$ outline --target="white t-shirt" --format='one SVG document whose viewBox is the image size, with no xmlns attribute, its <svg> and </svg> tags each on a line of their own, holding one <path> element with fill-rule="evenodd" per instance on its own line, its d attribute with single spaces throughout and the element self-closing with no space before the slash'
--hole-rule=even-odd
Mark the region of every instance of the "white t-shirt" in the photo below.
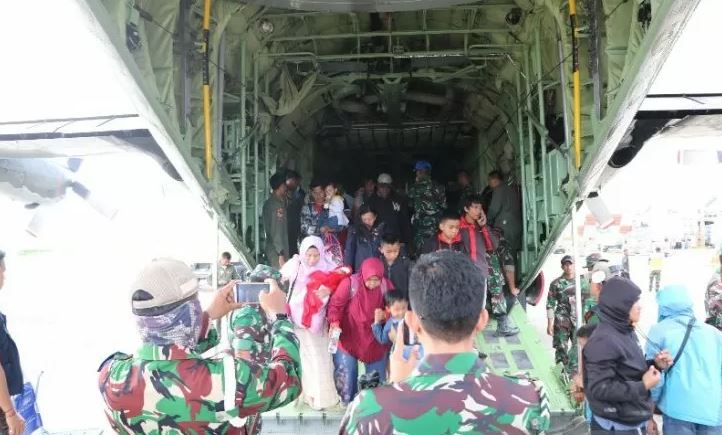
<svg viewBox="0 0 722 435">
<path fill-rule="evenodd" d="M 337 222 L 339 226 L 346 226 L 350 223 L 348 219 L 344 212 L 344 201 L 342 197 L 337 195 L 332 198 L 330 202 L 326 205 L 329 211 L 329 217 L 334 218 L 332 217 L 337 217 Z"/>
</svg>

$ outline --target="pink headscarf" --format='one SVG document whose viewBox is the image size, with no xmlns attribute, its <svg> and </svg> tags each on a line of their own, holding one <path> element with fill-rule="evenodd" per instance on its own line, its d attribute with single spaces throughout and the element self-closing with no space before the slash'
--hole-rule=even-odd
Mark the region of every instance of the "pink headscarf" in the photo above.
<svg viewBox="0 0 722 435">
<path fill-rule="evenodd" d="M 281 268 L 281 273 L 284 278 L 289 280 L 293 293 L 289 302 L 291 319 L 295 325 L 302 326 L 302 319 L 304 308 L 304 299 L 306 292 L 306 286 L 312 273 L 317 271 L 328 272 L 334 270 L 335 266 L 327 261 L 325 253 L 323 240 L 319 237 L 315 236 L 309 236 L 303 239 L 299 249 L 299 254 L 295 256 Z M 325 316 L 325 309 L 314 315 L 310 329 L 313 334 L 322 334 L 324 330 Z M 317 264 L 313 266 L 308 265 L 306 261 L 306 252 L 312 248 L 316 248 L 319 252 L 320 258 Z"/>
</svg>

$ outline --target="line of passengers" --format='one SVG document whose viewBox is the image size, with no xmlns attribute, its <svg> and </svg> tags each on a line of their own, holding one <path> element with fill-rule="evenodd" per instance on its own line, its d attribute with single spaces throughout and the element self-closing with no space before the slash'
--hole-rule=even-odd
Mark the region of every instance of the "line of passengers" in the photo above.
<svg viewBox="0 0 722 435">
<path fill-rule="evenodd" d="M 488 227 L 483 205 L 485 200 L 469 186 L 467 173 L 461 172 L 459 179 L 463 188 L 458 207 L 425 218 L 433 218 L 437 230 L 418 247 L 411 243 L 413 233 L 406 200 L 392 190 L 392 178 L 387 174 L 380 174 L 377 186 L 367 180 L 357 192 L 352 204 L 345 200 L 338 183 L 312 180 L 307 198 L 300 186 L 300 177 L 294 170 L 276 173 L 271 179 L 272 194 L 264 208 L 264 222 L 267 233 L 266 253 L 272 266 L 280 268 L 282 280 L 290 285 L 289 309 L 300 343 L 302 364 L 305 368 L 303 379 L 305 402 L 314 409 L 326 409 L 340 400 L 343 405 L 349 404 L 358 393 L 358 365 L 362 362 L 367 373 L 378 372 L 378 382 L 384 382 L 396 326 L 408 308 L 409 275 L 412 263 L 408 254 L 415 251 L 418 255 L 444 250 L 460 252 L 472 260 L 480 276 L 487 282 L 488 308 L 497 325 L 497 334 L 503 336 L 515 335 L 520 331 L 508 321 L 508 314 L 519 292 L 516 283 L 515 253 L 498 228 Z M 417 166 L 417 178 L 423 187 L 428 179 L 429 164 L 421 161 Z M 309 311 L 308 297 L 317 300 L 311 323 L 301 320 Z M 405 354 L 423 354 L 423 348 L 407 346 Z M 333 349 L 333 366 L 326 350 L 330 345 Z M 423 208 L 433 210 L 435 206 L 425 204 Z"/>
</svg>

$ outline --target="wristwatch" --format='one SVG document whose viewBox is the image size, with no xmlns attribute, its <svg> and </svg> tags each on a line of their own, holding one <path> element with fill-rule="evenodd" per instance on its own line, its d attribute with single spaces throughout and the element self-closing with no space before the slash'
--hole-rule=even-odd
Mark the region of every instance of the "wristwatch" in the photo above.
<svg viewBox="0 0 722 435">
<path fill-rule="evenodd" d="M 288 320 L 288 315 L 285 313 L 277 313 L 274 315 L 269 316 L 269 320 L 270 319 L 272 323 L 274 323 L 280 320 Z"/>
</svg>

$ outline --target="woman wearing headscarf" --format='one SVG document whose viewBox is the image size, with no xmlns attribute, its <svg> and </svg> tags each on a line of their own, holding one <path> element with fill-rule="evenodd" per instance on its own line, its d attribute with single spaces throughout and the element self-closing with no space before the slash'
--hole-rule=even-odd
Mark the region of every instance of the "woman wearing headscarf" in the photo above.
<svg viewBox="0 0 722 435">
<path fill-rule="evenodd" d="M 328 310 L 328 320 L 332 330 L 336 329 L 341 331 L 338 349 L 334 356 L 334 375 L 337 390 L 344 404 L 350 403 L 357 394 L 358 362 L 364 362 L 366 373 L 378 372 L 380 382 L 384 382 L 386 376 L 387 354 L 389 347 L 378 343 L 374 337 L 372 329 L 375 310 L 384 308 L 384 295 L 386 291 L 393 288 L 393 284 L 384 277 L 384 266 L 379 258 L 368 258 L 361 264 L 360 271 L 343 281 L 330 299 Z"/>
<path fill-rule="evenodd" d="M 281 270 L 283 280 L 289 282 L 289 307 L 291 320 L 300 343 L 303 395 L 306 402 L 312 409 L 322 409 L 331 407 L 337 404 L 339 400 L 334 385 L 331 355 L 327 352 L 329 340 L 326 323 L 326 308 L 332 289 L 322 285 L 313 290 L 322 303 L 320 308 L 304 322 L 304 313 L 307 308 L 307 300 L 308 284 L 315 272 L 331 272 L 336 266 L 327 262 L 322 239 L 316 236 L 310 236 L 303 239 L 298 252 Z"/>
</svg>

